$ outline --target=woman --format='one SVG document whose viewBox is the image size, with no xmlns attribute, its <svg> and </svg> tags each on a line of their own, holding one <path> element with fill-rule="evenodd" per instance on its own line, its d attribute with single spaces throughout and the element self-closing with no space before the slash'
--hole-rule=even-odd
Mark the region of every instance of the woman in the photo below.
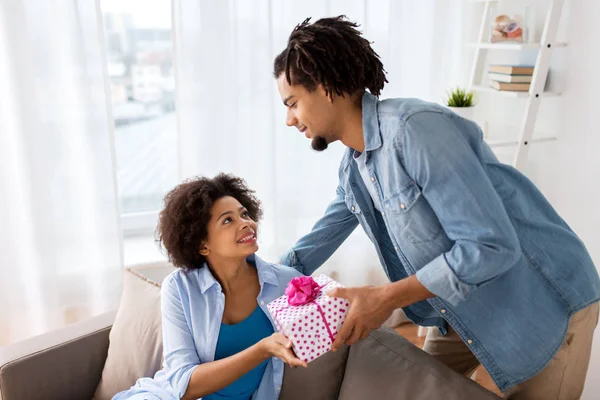
<svg viewBox="0 0 600 400">
<path fill-rule="evenodd" d="M 164 355 L 163 368 L 152 378 L 141 378 L 132 388 L 116 395 L 112 400 L 135 399 L 233 399 L 238 400 L 254 398 L 269 400 L 278 398 L 283 375 L 284 362 L 293 367 L 307 365 L 292 353 L 290 340 L 276 332 L 265 305 L 283 294 L 290 280 L 300 274 L 293 269 L 267 263 L 257 256 L 257 224 L 262 214 L 260 203 L 242 179 L 221 173 L 214 178 L 198 178 L 179 185 L 165 197 L 165 207 L 160 216 L 158 234 L 172 264 L 179 268 L 164 280 L 161 293 Z"/>
</svg>

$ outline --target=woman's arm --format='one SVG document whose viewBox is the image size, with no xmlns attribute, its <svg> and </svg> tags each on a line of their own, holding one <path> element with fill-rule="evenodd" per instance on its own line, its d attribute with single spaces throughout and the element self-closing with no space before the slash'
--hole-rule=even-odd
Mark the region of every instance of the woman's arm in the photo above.
<svg viewBox="0 0 600 400">
<path fill-rule="evenodd" d="M 276 333 L 241 352 L 229 357 L 213 362 L 201 363 L 197 353 L 192 334 L 183 311 L 180 289 L 173 279 L 169 278 L 163 283 L 161 301 L 163 328 L 164 368 L 167 380 L 175 390 L 178 398 L 187 399 L 197 399 L 223 389 L 266 360 L 272 357 L 277 357 L 292 366 L 306 366 L 306 364 L 294 356 L 291 347 L 291 342 L 280 333 Z"/>
<path fill-rule="evenodd" d="M 228 386 L 259 365 L 269 357 L 259 341 L 259 343 L 229 357 L 216 361 L 201 364 L 195 367 L 191 376 L 187 389 L 184 394 L 181 400 L 194 400 L 211 394 Z"/>
<path fill-rule="evenodd" d="M 234 382 L 269 358 L 274 357 L 278 357 L 291 366 L 300 366 L 307 367 L 306 363 L 296 358 L 290 348 L 292 343 L 280 333 L 276 333 L 262 340 L 256 344 L 234 355 L 217 361 L 210 362 L 199 365 L 194 369 L 187 389 L 181 400 L 194 400 L 208 395 L 226 387 Z"/>
</svg>

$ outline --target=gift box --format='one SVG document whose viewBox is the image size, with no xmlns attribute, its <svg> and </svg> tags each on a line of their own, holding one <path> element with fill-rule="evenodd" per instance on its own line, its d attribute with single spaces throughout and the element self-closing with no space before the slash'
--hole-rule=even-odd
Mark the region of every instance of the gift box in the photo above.
<svg viewBox="0 0 600 400">
<path fill-rule="evenodd" d="M 305 362 L 309 362 L 329 351 L 343 323 L 350 304 L 346 299 L 329 297 L 326 293 L 335 288 L 344 286 L 325 275 L 320 275 L 315 278 L 305 276 L 294 278 L 289 284 L 284 295 L 269 303 L 267 307 L 275 322 L 277 330 L 285 335 L 292 343 L 292 347 L 297 357 Z"/>
</svg>

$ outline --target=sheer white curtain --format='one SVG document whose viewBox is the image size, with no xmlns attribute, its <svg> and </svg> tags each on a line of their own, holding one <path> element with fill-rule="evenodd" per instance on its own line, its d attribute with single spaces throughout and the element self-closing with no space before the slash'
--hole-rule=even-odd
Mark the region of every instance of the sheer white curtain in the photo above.
<svg viewBox="0 0 600 400">
<path fill-rule="evenodd" d="M 112 127 L 107 106 L 105 70 L 102 47 L 103 41 L 98 8 L 94 1 L 30 0 L 2 0 L 0 7 L 0 345 L 53 329 L 65 324 L 113 308 L 119 299 L 122 262 L 111 132 Z"/>
<path fill-rule="evenodd" d="M 362 29 L 382 58 L 390 82 L 382 97 L 418 97 L 438 102 L 448 87 L 463 82 L 467 74 L 464 65 L 463 43 L 468 12 L 462 1 L 408 0 L 386 1 L 350 0 L 281 1 L 259 0 L 250 2 L 242 0 L 215 1 L 205 0 L 174 0 L 174 18 L 177 74 L 181 169 L 182 176 L 213 175 L 220 171 L 235 173 L 245 178 L 264 203 L 265 220 L 262 226 L 262 254 L 273 260 L 313 225 L 335 193 L 338 164 L 344 148 L 339 142 L 322 154 L 313 152 L 304 136 L 285 126 L 285 110 L 277 93 L 275 81 L 271 75 L 273 58 L 284 48 L 292 28 L 306 17 L 317 18 L 343 14 L 362 25 Z M 340 278 L 349 285 L 381 278 L 375 253 L 364 234 L 358 229 L 328 264 L 345 275 Z"/>
<path fill-rule="evenodd" d="M 119 297 L 122 256 L 115 178 L 114 149 L 102 33 L 98 2 L 86 0 L 3 0 L 0 9 L 0 345 L 61 326 L 116 306 Z M 309 0 L 302 2 L 287 0 L 173 0 L 173 27 L 175 35 L 180 164 L 180 178 L 226 171 L 245 177 L 263 201 L 266 214 L 262 227 L 262 255 L 273 260 L 311 227 L 333 196 L 337 181 L 337 167 L 344 147 L 338 143 L 321 155 L 312 151 L 306 138 L 284 125 L 285 109 L 281 104 L 271 72 L 273 57 L 284 48 L 291 29 L 304 19 L 343 14 L 358 22 L 383 59 L 390 82 L 382 97 L 413 96 L 437 102 L 448 87 L 462 82 L 466 76 L 462 43 L 468 26 L 468 11 L 460 0 L 441 2 L 433 0 Z M 329 263 L 347 285 L 382 279 L 373 248 L 359 229 Z"/>
</svg>

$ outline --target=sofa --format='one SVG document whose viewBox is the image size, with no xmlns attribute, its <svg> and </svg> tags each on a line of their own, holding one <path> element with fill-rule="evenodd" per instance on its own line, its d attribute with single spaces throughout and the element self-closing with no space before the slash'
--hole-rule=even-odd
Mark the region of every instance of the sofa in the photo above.
<svg viewBox="0 0 600 400">
<path fill-rule="evenodd" d="M 132 385 L 139 376 L 151 376 L 160 368 L 162 343 L 160 337 L 160 281 L 171 269 L 164 266 L 151 265 L 136 269 L 129 269 L 125 272 L 123 296 L 119 310 L 102 314 L 88 320 L 72 324 L 60 330 L 41 335 L 0 349 L 0 400 L 65 400 L 92 399 L 103 400 Z M 371 333 L 368 338 L 351 347 L 344 347 L 337 352 L 325 354 L 309 364 L 309 368 L 286 368 L 280 396 L 282 400 L 309 399 L 313 400 L 328 399 L 354 400 L 363 399 L 444 399 L 448 400 L 471 399 L 499 399 L 496 395 L 483 388 L 473 381 L 458 374 L 431 357 L 389 328 L 382 328 Z"/>
</svg>

